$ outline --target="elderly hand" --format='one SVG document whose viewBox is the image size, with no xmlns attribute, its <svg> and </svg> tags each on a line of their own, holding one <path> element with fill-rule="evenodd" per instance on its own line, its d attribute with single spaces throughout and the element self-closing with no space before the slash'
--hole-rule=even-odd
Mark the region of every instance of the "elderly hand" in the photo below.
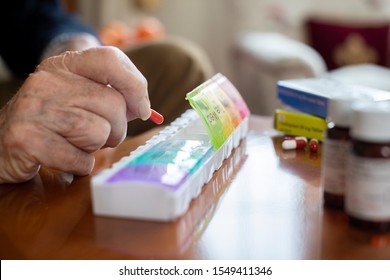
<svg viewBox="0 0 390 280">
<path fill-rule="evenodd" d="M 98 47 L 78 52 L 69 52 L 44 60 L 28 78 L 14 97 L 0 112 L 0 183 L 11 182 L 22 182 L 30 179 L 37 174 L 41 165 L 78 175 L 86 175 L 90 173 L 94 165 L 94 157 L 92 153 L 103 147 L 113 147 L 121 143 L 126 135 L 127 122 L 137 118 L 148 119 L 151 113 L 146 80 L 124 53 L 114 47 Z"/>
</svg>

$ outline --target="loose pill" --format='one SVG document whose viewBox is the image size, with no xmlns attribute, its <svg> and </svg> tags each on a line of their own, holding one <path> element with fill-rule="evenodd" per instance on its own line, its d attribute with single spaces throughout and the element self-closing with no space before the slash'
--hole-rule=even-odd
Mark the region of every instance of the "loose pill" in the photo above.
<svg viewBox="0 0 390 280">
<path fill-rule="evenodd" d="M 282 143 L 282 148 L 285 150 L 301 149 L 305 148 L 305 147 L 307 143 L 308 142 L 303 139 L 292 139 L 288 140 L 284 140 Z"/>
<path fill-rule="evenodd" d="M 307 144 L 307 138 L 303 136 L 286 136 L 285 135 L 284 140 L 304 140 Z"/>
<path fill-rule="evenodd" d="M 310 140 L 309 144 L 309 148 L 311 152 L 317 152 L 319 147 L 319 142 L 318 140 L 313 138 L 313 139 Z"/>
<path fill-rule="evenodd" d="M 163 123 L 164 119 L 164 118 L 161 114 L 156 111 L 152 109 L 151 110 L 151 115 L 149 119 L 150 120 L 155 123 L 158 124 L 158 125 Z"/>
</svg>

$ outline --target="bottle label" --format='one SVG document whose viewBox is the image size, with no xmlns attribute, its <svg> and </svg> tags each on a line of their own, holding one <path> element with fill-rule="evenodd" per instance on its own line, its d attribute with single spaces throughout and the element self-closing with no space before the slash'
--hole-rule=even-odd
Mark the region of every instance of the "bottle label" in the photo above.
<svg viewBox="0 0 390 280">
<path fill-rule="evenodd" d="M 322 170 L 322 174 L 324 191 L 331 194 L 343 195 L 345 191 L 345 172 L 346 160 L 350 145 L 350 141 L 329 139 L 327 138 L 324 142 L 324 148 Z"/>
<path fill-rule="evenodd" d="M 390 159 L 379 158 L 363 158 L 352 154 L 348 156 L 346 188 L 346 209 L 348 213 L 357 218 L 368 220 L 379 221 L 390 220 Z"/>
</svg>

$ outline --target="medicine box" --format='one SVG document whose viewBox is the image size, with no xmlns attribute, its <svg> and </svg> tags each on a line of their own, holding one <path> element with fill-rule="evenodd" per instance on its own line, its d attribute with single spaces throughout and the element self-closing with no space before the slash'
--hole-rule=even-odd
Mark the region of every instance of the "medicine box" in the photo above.
<svg viewBox="0 0 390 280">
<path fill-rule="evenodd" d="M 331 78 L 322 77 L 324 78 L 310 78 L 300 79 L 282 80 L 277 83 L 277 96 L 282 103 L 293 108 L 305 113 L 323 118 L 327 118 L 327 100 L 339 96 L 359 95 L 366 100 L 368 98 L 374 101 L 386 100 L 390 99 L 390 92 L 385 91 L 368 87 L 348 84 Z"/>
<path fill-rule="evenodd" d="M 274 117 L 274 128 L 278 131 L 282 132 L 287 135 L 298 136 L 303 136 L 310 139 L 314 138 L 318 140 L 322 141 L 326 132 L 327 124 L 326 119 L 298 112 L 280 109 L 276 109 Z"/>
</svg>

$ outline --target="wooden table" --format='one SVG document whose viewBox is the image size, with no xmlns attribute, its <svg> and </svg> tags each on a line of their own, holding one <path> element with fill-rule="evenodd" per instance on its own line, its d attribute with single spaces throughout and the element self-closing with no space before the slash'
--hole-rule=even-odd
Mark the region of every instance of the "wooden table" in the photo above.
<svg viewBox="0 0 390 280">
<path fill-rule="evenodd" d="M 314 154 L 307 151 L 281 151 L 282 137 L 273 130 L 271 118 L 251 116 L 250 129 L 248 136 L 214 175 L 213 179 L 205 186 L 199 197 L 194 200 L 186 214 L 177 220 L 167 223 L 100 217 L 92 214 L 89 177 L 74 178 L 70 175 L 44 169 L 31 181 L 21 184 L 0 186 L 0 259 L 197 259 L 390 259 L 390 236 L 371 234 L 350 227 L 345 213 L 323 207 L 320 177 L 321 151 Z M 97 152 L 95 174 L 131 152 L 159 131 L 155 129 L 145 134 L 127 140 L 116 149 L 107 149 Z"/>
</svg>

